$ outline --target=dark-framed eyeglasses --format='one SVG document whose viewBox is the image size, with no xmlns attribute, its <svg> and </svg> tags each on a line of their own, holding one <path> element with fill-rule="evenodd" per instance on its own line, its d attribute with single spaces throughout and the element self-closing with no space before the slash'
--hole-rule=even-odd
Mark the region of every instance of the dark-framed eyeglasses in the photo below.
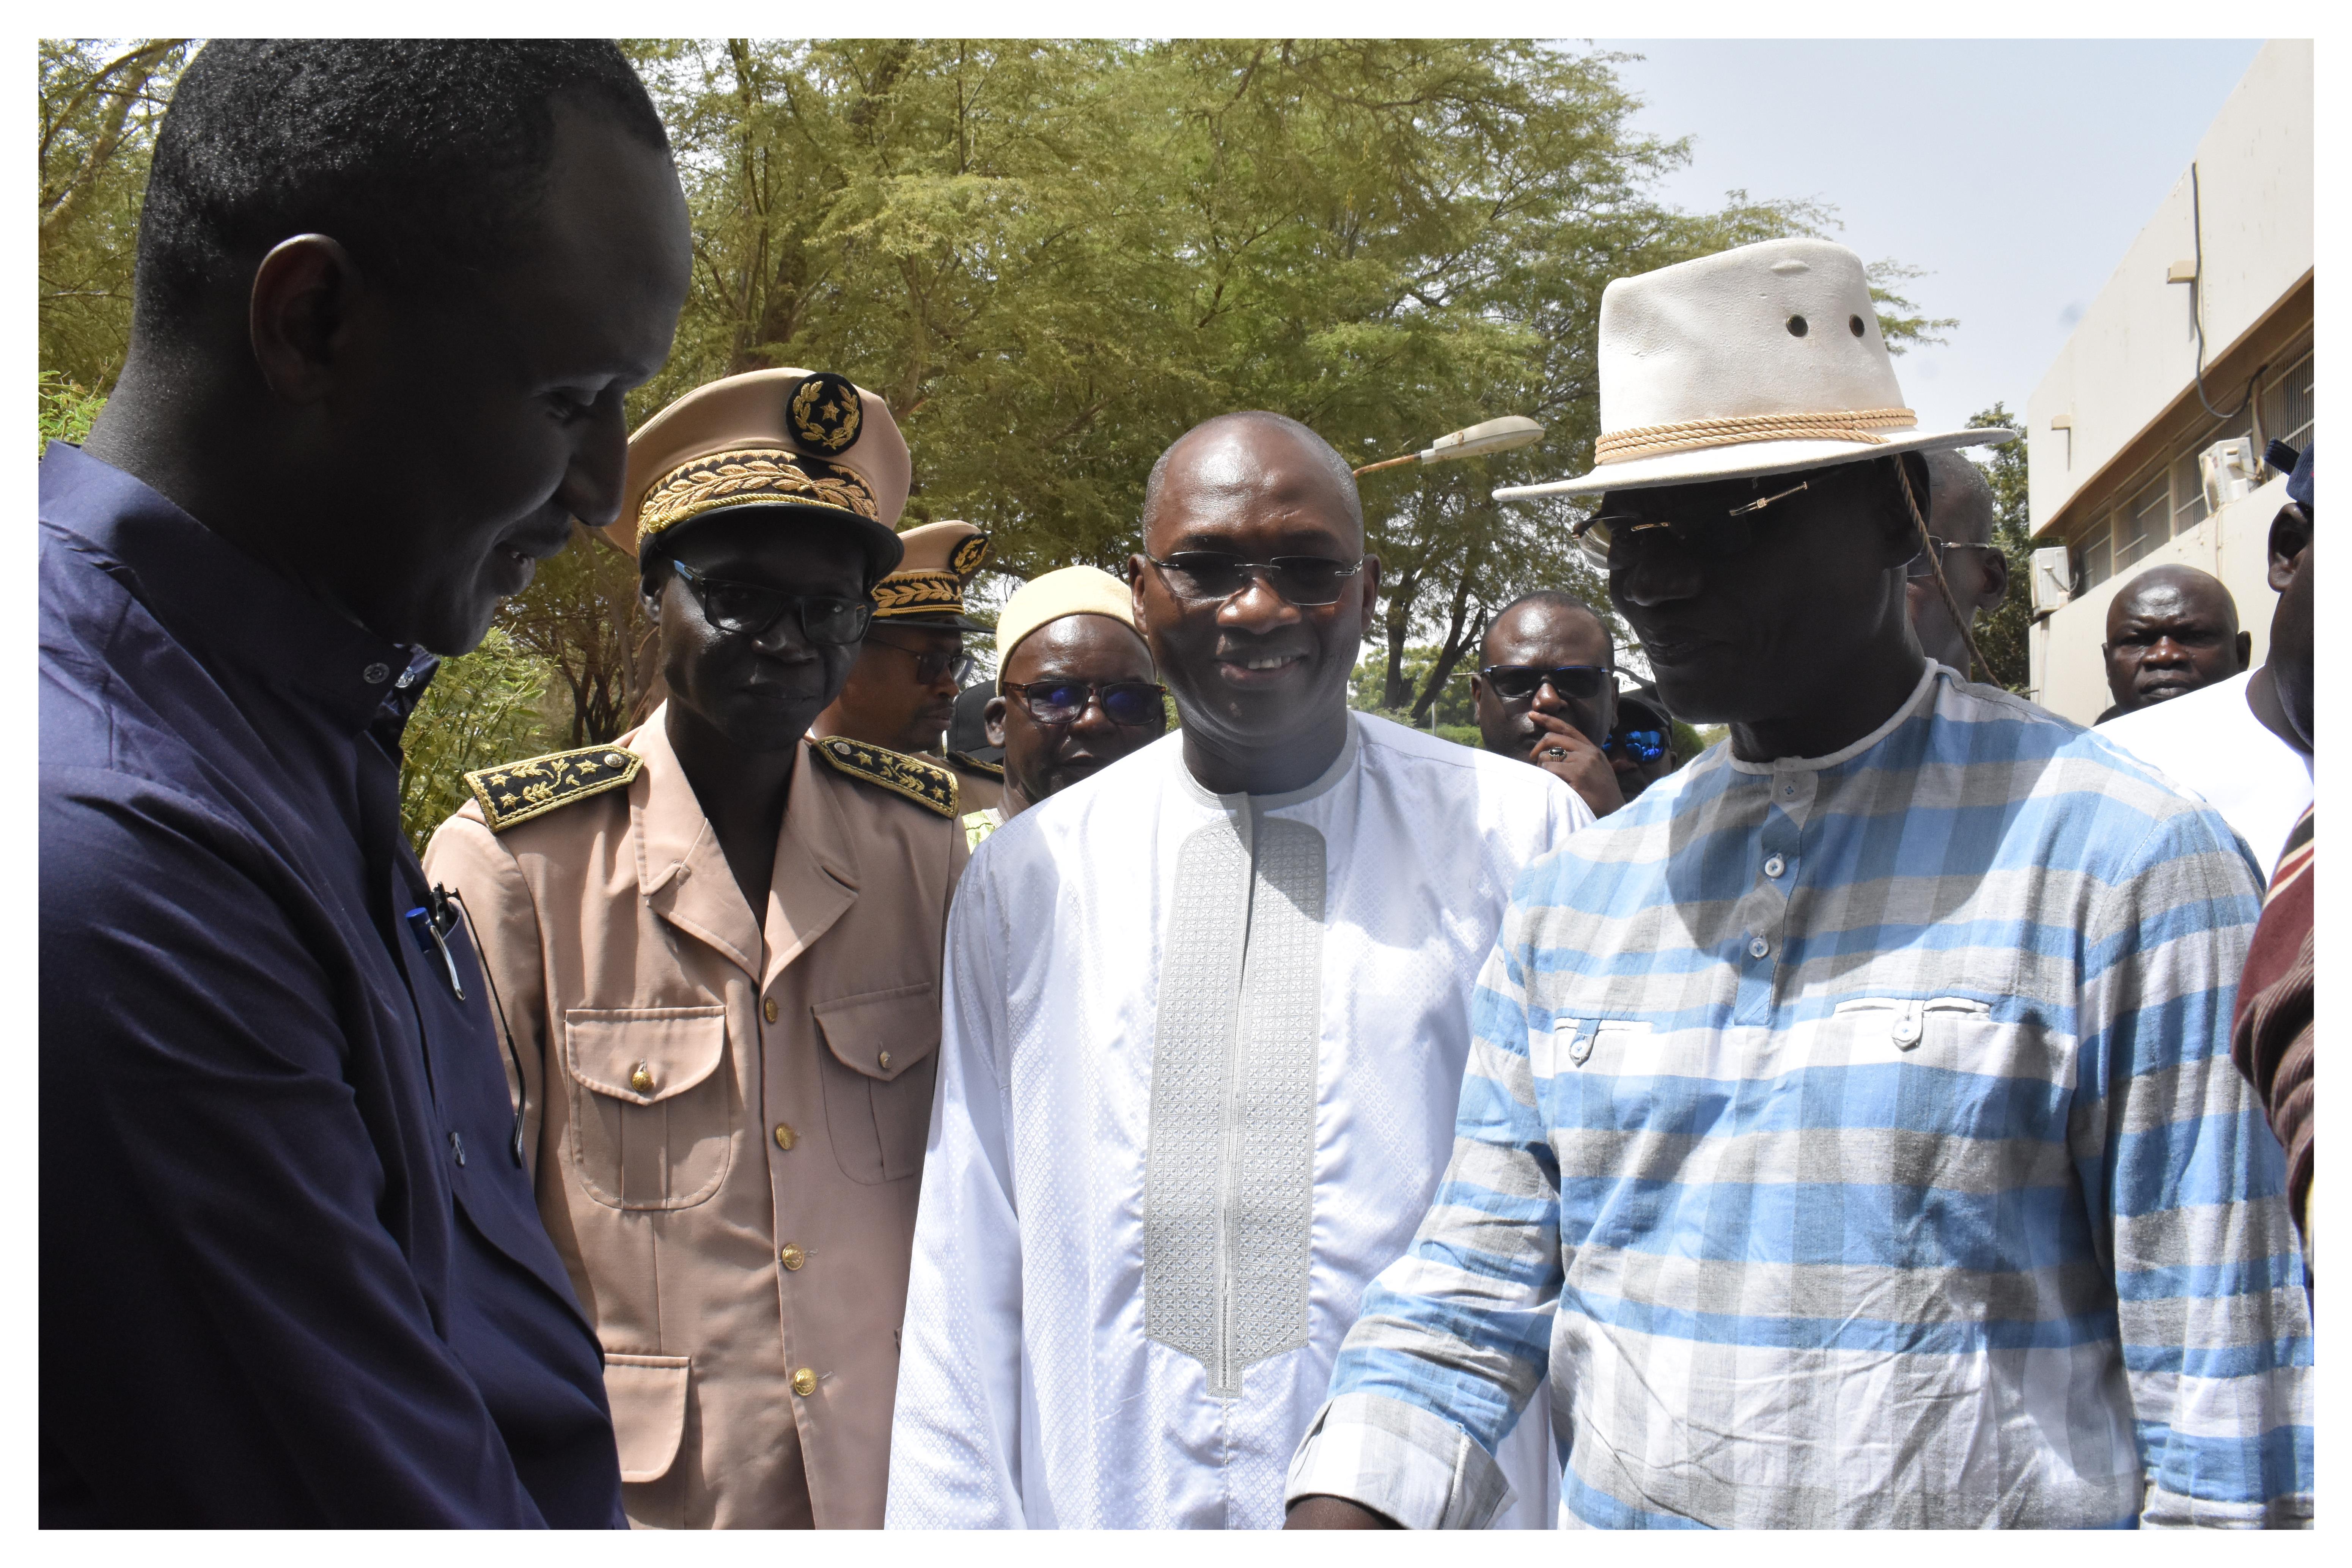
<svg viewBox="0 0 2352 1568">
<path fill-rule="evenodd" d="M 1754 519 L 1769 507 L 1810 489 L 1810 481 L 1801 481 L 1795 485 L 1719 513 L 1672 519 L 1651 519 L 1635 514 L 1598 512 L 1572 526 L 1571 535 L 1591 563 L 1604 571 L 1610 566 L 1612 542 L 1659 531 L 1685 548 L 1702 554 L 1727 556 L 1743 552 L 1752 545 Z"/>
<path fill-rule="evenodd" d="M 1612 751 L 1621 752 L 1630 759 L 1640 763 L 1654 763 L 1666 753 L 1666 740 L 1664 731 L 1653 729 L 1622 730 L 1612 735 L 1603 748 L 1604 752 Z"/>
<path fill-rule="evenodd" d="M 935 684 L 950 674 L 960 688 L 969 684 L 977 668 L 976 658 L 961 647 L 929 650 L 913 647 L 879 637 L 870 635 L 865 639 L 867 644 L 888 647 L 907 655 L 914 660 L 917 684 L 927 686 Z"/>
<path fill-rule="evenodd" d="M 1220 602 L 1243 591 L 1252 577 L 1263 577 L 1275 593 L 1297 607 L 1317 607 L 1338 603 L 1348 581 L 1361 571 L 1363 557 L 1349 562 L 1313 556 L 1277 556 L 1265 563 L 1254 563 L 1222 552 L 1179 552 L 1165 560 L 1146 554 L 1177 598 L 1196 602 Z"/>
<path fill-rule="evenodd" d="M 1971 550 L 1999 552 L 2000 547 L 1995 544 L 1950 542 L 1931 534 L 1927 536 L 1929 549 L 1914 557 L 1906 571 L 1909 579 L 1929 579 L 1935 574 L 1930 561 L 1931 552 L 1935 564 L 1942 564 L 1951 552 Z"/>
<path fill-rule="evenodd" d="M 1051 679 L 1025 683 L 1003 683 L 1003 693 L 1020 701 L 1034 721 L 1043 725 L 1065 725 L 1077 721 L 1091 705 L 1098 702 L 1106 717 L 1122 728 L 1164 730 L 1166 722 L 1165 687 L 1150 681 L 1133 680 L 1099 683 L 1074 679 Z"/>
<path fill-rule="evenodd" d="M 1482 668 L 1479 672 L 1490 689 L 1503 700 L 1514 702 L 1533 699 L 1547 683 L 1561 697 L 1588 701 L 1597 697 L 1605 685 L 1612 683 L 1617 671 L 1613 664 L 1552 667 L 1501 665 Z"/>
<path fill-rule="evenodd" d="M 796 614 L 802 634 L 813 645 L 845 646 L 859 642 L 871 621 L 874 607 L 869 598 L 793 595 L 768 586 L 706 577 L 682 562 L 672 561 L 671 568 L 699 605 L 708 623 L 729 634 L 757 637 L 766 633 L 787 614 Z"/>
</svg>

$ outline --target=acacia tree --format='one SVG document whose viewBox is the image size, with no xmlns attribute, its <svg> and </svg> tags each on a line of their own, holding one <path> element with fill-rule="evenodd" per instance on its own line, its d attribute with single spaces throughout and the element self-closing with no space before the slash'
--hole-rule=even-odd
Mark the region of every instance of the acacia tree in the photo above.
<svg viewBox="0 0 2352 1568">
<path fill-rule="evenodd" d="M 110 388 L 127 346 L 136 226 L 153 138 L 172 84 L 193 50 L 187 39 L 42 40 L 38 47 L 37 119 L 39 188 L 37 269 L 40 367 L 56 385 L 100 395 Z"/>
</svg>

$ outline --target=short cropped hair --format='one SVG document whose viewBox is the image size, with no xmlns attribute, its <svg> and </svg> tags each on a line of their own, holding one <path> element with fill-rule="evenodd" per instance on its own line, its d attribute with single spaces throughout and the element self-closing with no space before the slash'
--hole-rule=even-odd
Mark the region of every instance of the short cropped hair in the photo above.
<svg viewBox="0 0 2352 1568">
<path fill-rule="evenodd" d="M 1616 652 L 1614 632 L 1608 619 L 1585 600 L 1568 591 L 1555 588 L 1539 588 L 1524 594 L 1503 605 L 1489 620 L 1486 636 L 1481 638 L 1481 658 L 1487 640 L 1509 616 L 1526 606 L 1539 605 L 1556 612 L 1582 615 L 1601 629 L 1613 662 Z"/>
<path fill-rule="evenodd" d="M 1188 430 L 1160 454 L 1148 476 L 1140 514 L 1147 527 L 1156 508 L 1172 454 L 1199 432 L 1227 423 L 1251 424 L 1279 429 L 1297 437 L 1326 468 L 1344 500 L 1349 516 L 1360 530 L 1363 523 L 1361 503 L 1354 475 L 1345 458 L 1318 431 L 1293 417 L 1265 410 L 1242 410 L 1212 416 Z"/>
<path fill-rule="evenodd" d="M 428 287 L 446 274 L 498 257 L 544 197 L 553 157 L 554 100 L 561 96 L 607 117 L 638 142 L 667 152 L 667 136 L 644 85 L 612 40 L 221 39 L 205 45 L 178 79 L 153 152 L 140 228 L 134 285 L 134 329 L 169 339 L 219 295 L 241 296 L 267 249 L 296 233 L 323 233 L 342 243 L 361 267 L 395 289 Z"/>
</svg>

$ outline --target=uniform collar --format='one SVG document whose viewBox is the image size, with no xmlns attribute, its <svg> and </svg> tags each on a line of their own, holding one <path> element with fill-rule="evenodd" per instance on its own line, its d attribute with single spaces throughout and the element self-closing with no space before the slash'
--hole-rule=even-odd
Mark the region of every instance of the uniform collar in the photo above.
<svg viewBox="0 0 2352 1568">
<path fill-rule="evenodd" d="M 66 442 L 51 441 L 39 465 L 39 515 L 130 590 L 173 637 L 206 661 L 233 666 L 253 681 L 295 697 L 346 732 L 361 733 L 390 702 L 404 716 L 433 667 L 430 657 L 379 637 L 214 532 L 143 482 Z"/>
<path fill-rule="evenodd" d="M 667 703 L 619 743 L 645 761 L 629 791 L 640 891 L 658 915 L 715 947 L 764 983 L 828 929 L 857 897 L 858 863 L 838 795 L 850 784 L 826 767 L 814 764 L 807 743 L 799 748 L 783 825 L 776 849 L 764 928 L 755 921 L 702 807 L 667 737 Z"/>
</svg>

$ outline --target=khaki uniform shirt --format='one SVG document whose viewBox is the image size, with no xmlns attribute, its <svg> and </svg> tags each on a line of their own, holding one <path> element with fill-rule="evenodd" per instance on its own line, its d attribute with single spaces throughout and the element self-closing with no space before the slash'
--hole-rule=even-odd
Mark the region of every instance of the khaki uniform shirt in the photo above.
<svg viewBox="0 0 2352 1568">
<path fill-rule="evenodd" d="M 635 778 L 492 833 L 473 801 L 437 830 L 425 858 L 429 876 L 463 894 L 521 1061 L 526 1131 L 541 1213 L 603 1343 L 628 1516 L 640 1526 L 880 1527 L 913 1225 L 935 1079 L 945 914 L 968 852 L 957 817 L 836 771 L 804 744 L 793 776 L 763 927 L 754 917 L 667 740 L 661 710 L 618 744 L 644 759 Z"/>
<path fill-rule="evenodd" d="M 961 810 L 967 812 L 993 807 L 1000 804 L 1003 787 L 1002 768 L 992 768 L 952 752 L 933 759 L 955 773 L 958 782 Z"/>
</svg>

